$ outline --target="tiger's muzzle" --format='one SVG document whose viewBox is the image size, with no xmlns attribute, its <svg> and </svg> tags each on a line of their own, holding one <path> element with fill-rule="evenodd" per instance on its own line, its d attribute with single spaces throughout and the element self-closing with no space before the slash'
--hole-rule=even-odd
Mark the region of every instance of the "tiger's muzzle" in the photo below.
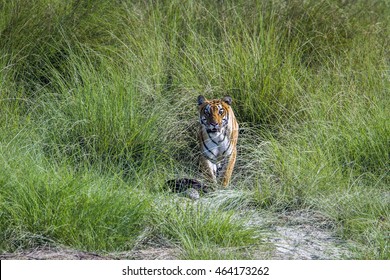
<svg viewBox="0 0 390 280">
<path fill-rule="evenodd" d="M 210 133 L 221 132 L 222 126 L 220 124 L 211 122 L 211 124 L 210 122 L 207 129 L 206 129 L 208 133 Z"/>
</svg>

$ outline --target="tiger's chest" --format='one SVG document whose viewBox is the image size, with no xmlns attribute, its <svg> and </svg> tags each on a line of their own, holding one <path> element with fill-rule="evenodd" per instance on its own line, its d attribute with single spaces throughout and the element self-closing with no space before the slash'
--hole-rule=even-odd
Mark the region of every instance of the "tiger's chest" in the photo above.
<svg viewBox="0 0 390 280">
<path fill-rule="evenodd" d="M 213 163 L 218 164 L 223 164 L 224 159 L 231 154 L 232 150 L 229 132 L 227 129 L 225 129 L 218 132 L 207 132 L 206 130 L 202 130 L 201 134 L 202 138 L 201 148 L 203 156 L 204 156 Z"/>
</svg>

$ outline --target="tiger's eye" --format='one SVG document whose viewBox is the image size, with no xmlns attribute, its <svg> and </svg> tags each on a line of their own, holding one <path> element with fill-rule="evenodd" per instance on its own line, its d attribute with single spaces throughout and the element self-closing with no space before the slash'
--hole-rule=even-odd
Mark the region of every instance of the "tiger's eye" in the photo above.
<svg viewBox="0 0 390 280">
<path fill-rule="evenodd" d="M 221 110 L 220 108 L 219 113 L 221 116 L 224 112 L 224 110 L 222 109 Z"/>
</svg>

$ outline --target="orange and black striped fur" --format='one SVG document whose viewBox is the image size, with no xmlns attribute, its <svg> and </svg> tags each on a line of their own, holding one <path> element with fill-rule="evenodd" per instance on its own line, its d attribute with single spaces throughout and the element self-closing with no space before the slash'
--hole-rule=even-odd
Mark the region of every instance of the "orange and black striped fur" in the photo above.
<svg viewBox="0 0 390 280">
<path fill-rule="evenodd" d="M 200 150 L 201 152 L 199 164 L 200 170 L 206 178 L 216 183 L 220 181 L 225 188 L 230 182 L 237 155 L 238 124 L 231 106 L 232 98 L 228 96 L 221 99 L 214 99 L 208 100 L 202 95 L 198 97 L 198 105 L 200 122 L 199 133 Z"/>
</svg>

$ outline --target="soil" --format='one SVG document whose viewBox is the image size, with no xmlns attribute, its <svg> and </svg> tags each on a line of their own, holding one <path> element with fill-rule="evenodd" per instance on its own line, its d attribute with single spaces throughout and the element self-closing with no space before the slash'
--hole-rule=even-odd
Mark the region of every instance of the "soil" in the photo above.
<svg viewBox="0 0 390 280">
<path fill-rule="evenodd" d="M 270 259 L 304 260 L 318 260 L 349 259 L 351 255 L 345 242 L 334 236 L 330 222 L 322 216 L 312 212 L 304 211 L 294 212 L 278 216 L 280 222 L 274 227 L 275 235 L 270 236 L 269 241 L 276 247 Z"/>
<path fill-rule="evenodd" d="M 14 253 L 10 253 L 0 254 L 0 259 L 3 260 L 121 260 L 126 259 L 141 260 L 145 259 L 150 260 L 156 259 L 161 260 L 166 260 L 177 259 L 174 249 L 168 248 L 152 248 L 128 252 L 116 253 L 110 253 L 106 254 L 102 253 L 95 253 L 79 251 L 71 249 L 56 247 L 57 248 L 43 247 L 28 251 L 22 251 Z"/>
</svg>

